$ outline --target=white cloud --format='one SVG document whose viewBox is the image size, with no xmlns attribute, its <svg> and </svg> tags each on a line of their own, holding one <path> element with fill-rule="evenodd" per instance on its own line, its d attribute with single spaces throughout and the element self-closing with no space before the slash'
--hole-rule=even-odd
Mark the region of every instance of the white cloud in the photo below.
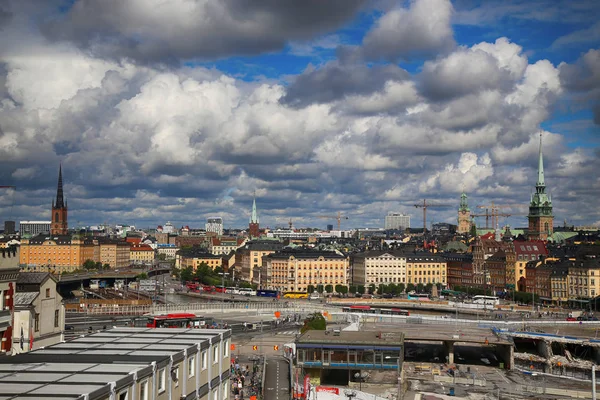
<svg viewBox="0 0 600 400">
<path fill-rule="evenodd" d="M 494 171 L 489 155 L 486 153 L 480 156 L 474 153 L 462 153 L 457 164 L 449 164 L 441 171 L 436 172 L 419 185 L 419 189 L 421 193 L 425 193 L 435 190 L 443 190 L 444 192 L 459 193 L 464 190 L 468 192 L 472 192 L 476 190 L 484 180 L 492 176 Z"/>
</svg>

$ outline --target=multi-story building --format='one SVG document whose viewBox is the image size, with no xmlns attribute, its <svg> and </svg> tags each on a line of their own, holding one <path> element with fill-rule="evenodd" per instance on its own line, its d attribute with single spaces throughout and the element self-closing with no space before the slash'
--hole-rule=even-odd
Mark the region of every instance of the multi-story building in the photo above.
<svg viewBox="0 0 600 400">
<path fill-rule="evenodd" d="M 552 271 L 550 277 L 551 294 L 552 302 L 556 304 L 560 304 L 568 301 L 569 297 L 568 275 L 569 265 L 574 262 L 569 260 L 565 260 L 553 264 Z"/>
<path fill-rule="evenodd" d="M 589 258 L 576 260 L 569 264 L 568 271 L 569 298 L 572 299 L 596 297 L 596 296 L 600 295 L 600 259 L 596 258 Z"/>
<path fill-rule="evenodd" d="M 205 249 L 196 248 L 187 249 L 182 249 L 177 252 L 175 258 L 175 267 L 179 269 L 184 269 L 190 267 L 195 271 L 202 263 L 208 265 L 213 270 L 223 265 L 222 256 L 218 255 L 214 255 L 203 250 Z"/>
<path fill-rule="evenodd" d="M 440 255 L 446 260 L 447 268 L 447 286 L 452 289 L 456 287 L 468 287 L 472 286 L 473 268 L 473 255 L 469 253 L 441 253 Z"/>
<path fill-rule="evenodd" d="M 504 250 L 500 250 L 491 256 L 485 261 L 485 269 L 488 273 L 489 281 L 486 286 L 494 292 L 503 290 L 506 288 L 507 254 Z"/>
<path fill-rule="evenodd" d="M 17 291 L 14 302 L 14 324 L 12 344 L 13 355 L 44 347 L 61 342 L 63 338 L 65 311 L 62 301 L 62 296 L 58 293 L 56 279 L 50 274 L 46 272 L 22 273 L 17 278 Z"/>
<path fill-rule="evenodd" d="M 485 270 L 485 261 L 494 254 L 500 250 L 509 251 L 510 243 L 502 241 L 497 241 L 493 239 L 489 239 L 477 237 L 472 246 L 473 260 L 473 286 L 479 287 L 483 288 L 486 284 L 489 284 L 489 275 Z"/>
<path fill-rule="evenodd" d="M 507 267 L 507 285 L 514 285 L 517 291 L 521 290 L 518 284 L 522 280 L 527 278 L 526 274 L 527 272 L 526 266 L 529 261 L 539 260 L 548 256 L 548 252 L 545 244 L 543 241 L 534 240 L 530 241 L 514 241 L 512 244 L 512 251 L 515 256 L 515 261 L 514 268 Z"/>
<path fill-rule="evenodd" d="M 429 253 L 418 254 L 417 252 L 412 254 L 407 254 L 406 264 L 407 276 L 407 283 L 415 285 L 421 283 L 425 285 L 429 283 L 436 284 L 440 284 L 445 287 L 447 284 L 447 267 L 446 260 L 438 255 Z"/>
<path fill-rule="evenodd" d="M 129 259 L 130 263 L 135 264 L 152 264 L 154 260 L 155 256 L 155 252 L 150 245 L 142 244 L 133 244 L 130 248 L 130 254 Z"/>
<path fill-rule="evenodd" d="M 208 329 L 130 328 L 113 328 L 77 338 L 66 343 L 60 343 L 48 346 L 44 349 L 9 357 L 0 357 L 0 398 L 46 399 L 58 396 L 63 399 L 114 400 L 165 400 L 186 399 L 209 400 L 231 400 L 230 368 L 231 350 L 231 330 Z"/>
<path fill-rule="evenodd" d="M 51 221 L 19 221 L 19 232 L 21 238 L 28 237 L 36 236 L 40 234 L 50 234 Z"/>
<path fill-rule="evenodd" d="M 236 251 L 236 269 L 239 262 L 239 269 L 235 273 L 242 281 L 258 283 L 259 282 L 255 282 L 255 270 L 258 276 L 258 271 L 262 266 L 262 257 L 280 250 L 283 248 L 283 244 L 277 241 L 250 241 Z"/>
<path fill-rule="evenodd" d="M 381 284 L 400 283 L 406 284 L 406 273 L 407 255 L 401 251 L 396 250 L 392 251 L 370 251 L 354 255 L 352 262 L 352 273 L 351 282 L 355 285 L 369 285 L 374 284 L 377 286 Z"/>
<path fill-rule="evenodd" d="M 57 190 L 56 201 L 53 201 L 51 214 L 52 218 L 50 230 L 51 235 L 68 235 L 68 209 L 67 204 L 63 196 L 62 167 L 61 165 L 59 168 L 59 172 Z"/>
<path fill-rule="evenodd" d="M 545 302 L 552 302 L 551 276 L 552 272 L 552 266 L 542 261 L 529 261 L 526 266 L 527 271 L 525 281 L 526 291 L 535 295 L 536 297 Z"/>
<path fill-rule="evenodd" d="M 207 219 L 207 223 L 205 224 L 205 228 L 206 232 L 212 232 L 219 236 L 223 235 L 223 219 L 220 217 L 210 217 L 208 218 Z"/>
<path fill-rule="evenodd" d="M 4 234 L 7 235 L 15 234 L 16 232 L 16 226 L 15 221 L 7 220 L 8 221 L 4 221 Z"/>
<path fill-rule="evenodd" d="M 222 236 L 220 237 L 214 237 L 210 238 L 208 250 L 211 253 L 217 255 L 226 254 L 230 254 L 231 252 L 236 250 L 247 242 L 247 238 L 226 237 Z"/>
<path fill-rule="evenodd" d="M 29 239 L 22 239 L 20 253 L 20 266 L 22 271 L 27 272 L 49 272 L 57 274 L 74 271 L 81 268 L 84 262 L 89 259 L 95 261 L 94 254 L 94 244 L 92 240 L 76 235 L 68 235 L 50 236 L 47 234 L 42 234 Z"/>
<path fill-rule="evenodd" d="M 258 270 L 260 276 L 257 280 L 262 288 L 272 289 L 285 292 L 290 291 L 306 292 L 311 285 L 316 288 L 320 286 L 324 288 L 330 284 L 333 291 L 336 285 L 347 286 L 348 258 L 335 252 L 300 250 L 286 250 L 280 252 L 269 254 L 262 258 L 263 267 Z"/>
<path fill-rule="evenodd" d="M 466 193 L 463 192 L 461 195 L 461 199 L 460 204 L 458 211 L 457 226 L 457 233 L 462 234 L 470 233 L 469 232 L 471 228 L 471 217 L 470 210 L 468 206 L 467 197 Z"/>
<path fill-rule="evenodd" d="M 176 254 L 179 249 L 176 245 L 172 244 L 155 244 L 156 248 L 156 252 L 159 256 L 164 253 L 166 260 L 170 260 L 175 259 Z"/>
<path fill-rule="evenodd" d="M 385 218 L 385 230 L 404 230 L 410 228 L 410 216 L 405 214 L 393 212 L 389 211 Z"/>
<path fill-rule="evenodd" d="M 130 245 L 126 241 L 106 239 L 98 241 L 100 259 L 99 261 L 104 265 L 108 264 L 112 269 L 116 269 L 126 267 L 130 265 Z"/>
<path fill-rule="evenodd" d="M 0 340 L 0 355 L 5 355 L 10 354 L 12 346 L 13 325 L 14 298 L 16 290 L 16 283 L 19 272 L 19 248 L 15 246 L 13 247 L 0 249 Z"/>
<path fill-rule="evenodd" d="M 540 141 L 538 167 L 538 176 L 535 188 L 535 193 L 532 194 L 530 203 L 528 216 L 529 224 L 527 235 L 530 240 L 547 240 L 553 233 L 553 226 L 552 201 L 550 196 L 546 192 L 544 173 L 542 145 L 542 136 L 540 133 Z"/>
</svg>

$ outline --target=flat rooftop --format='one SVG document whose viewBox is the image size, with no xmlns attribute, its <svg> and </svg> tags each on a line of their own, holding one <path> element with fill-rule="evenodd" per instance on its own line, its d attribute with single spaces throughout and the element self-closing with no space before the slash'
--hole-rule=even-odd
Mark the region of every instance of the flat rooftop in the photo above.
<svg viewBox="0 0 600 400">
<path fill-rule="evenodd" d="M 373 326 L 365 326 L 363 332 L 378 332 L 384 329 L 388 332 L 400 332 L 404 334 L 404 341 L 428 341 L 432 342 L 437 341 L 452 341 L 456 343 L 465 343 L 484 344 L 487 339 L 490 344 L 512 345 L 512 343 L 506 339 L 496 336 L 490 329 L 469 327 L 461 326 L 457 328 L 451 325 L 442 325 L 400 324 L 391 325 L 386 323 L 383 327 Z"/>
<path fill-rule="evenodd" d="M 86 396 L 91 400 L 105 397 L 110 391 L 112 382 L 117 388 L 127 386 L 133 382 L 135 372 L 140 377 L 152 374 L 152 362 L 167 365 L 171 357 L 183 359 L 186 351 L 197 349 L 198 343 L 202 348 L 230 336 L 232 331 L 215 329 L 129 328 L 117 328 L 96 333 L 34 351 L 10 357 L 0 357 L 0 400 L 9 399 L 82 399 Z"/>
<path fill-rule="evenodd" d="M 324 331 L 310 330 L 301 335 L 295 342 L 299 344 L 319 344 L 356 345 L 393 346 L 402 345 L 404 340 L 402 332 L 358 331 L 339 331 L 339 335 L 335 335 L 333 331 Z"/>
</svg>

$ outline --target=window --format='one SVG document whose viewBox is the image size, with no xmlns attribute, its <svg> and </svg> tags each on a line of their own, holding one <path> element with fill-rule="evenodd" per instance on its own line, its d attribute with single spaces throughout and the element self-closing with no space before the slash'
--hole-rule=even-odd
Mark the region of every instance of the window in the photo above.
<svg viewBox="0 0 600 400">
<path fill-rule="evenodd" d="M 128 400 L 128 391 L 123 391 L 125 392 L 120 392 L 118 395 L 118 400 Z"/>
<path fill-rule="evenodd" d="M 222 399 L 225 400 L 228 398 L 228 394 L 229 390 L 228 386 L 225 382 L 223 385 L 222 391 L 223 389 L 223 395 Z"/>
<path fill-rule="evenodd" d="M 213 397 L 212 395 L 213 400 L 219 400 L 218 397 L 218 389 L 215 389 L 213 392 Z"/>
<path fill-rule="evenodd" d="M 195 355 L 193 355 L 188 358 L 188 378 L 193 377 L 195 374 Z"/>
<path fill-rule="evenodd" d="M 214 345 L 216 346 L 213 346 L 213 364 L 216 364 L 218 361 L 218 345 Z"/>
<path fill-rule="evenodd" d="M 229 343 L 229 339 L 226 339 L 223 345 L 223 358 L 228 357 Z"/>
<path fill-rule="evenodd" d="M 45 295 L 46 293 L 46 298 L 50 298 L 50 288 L 46 288 Z"/>
<path fill-rule="evenodd" d="M 56 329 L 59 325 L 59 310 L 55 310 L 54 317 L 54 326 Z"/>
<path fill-rule="evenodd" d="M 164 392 L 166 387 L 166 370 L 167 369 L 163 368 L 159 370 L 158 383 L 158 387 L 159 393 Z"/>
<path fill-rule="evenodd" d="M 173 367 L 171 370 L 171 377 L 173 380 L 175 384 L 175 388 L 179 386 L 179 367 L 177 366 L 178 367 Z"/>
<path fill-rule="evenodd" d="M 140 400 L 148 400 L 148 380 L 144 380 L 140 385 Z"/>
<path fill-rule="evenodd" d="M 40 314 L 38 313 L 36 313 L 34 319 L 34 328 L 35 332 L 39 332 L 39 318 Z"/>
</svg>

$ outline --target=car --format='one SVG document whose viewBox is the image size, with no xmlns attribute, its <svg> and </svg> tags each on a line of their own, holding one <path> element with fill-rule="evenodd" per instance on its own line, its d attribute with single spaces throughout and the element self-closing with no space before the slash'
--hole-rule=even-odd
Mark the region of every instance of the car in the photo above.
<svg viewBox="0 0 600 400">
<path fill-rule="evenodd" d="M 573 317 L 568 317 L 567 316 L 566 321 L 572 321 L 570 322 L 574 321 L 577 321 L 577 319 Z"/>
<path fill-rule="evenodd" d="M 384 293 L 382 297 L 385 299 L 389 299 L 393 298 L 393 295 L 390 293 L 386 293 L 385 295 Z"/>
</svg>

